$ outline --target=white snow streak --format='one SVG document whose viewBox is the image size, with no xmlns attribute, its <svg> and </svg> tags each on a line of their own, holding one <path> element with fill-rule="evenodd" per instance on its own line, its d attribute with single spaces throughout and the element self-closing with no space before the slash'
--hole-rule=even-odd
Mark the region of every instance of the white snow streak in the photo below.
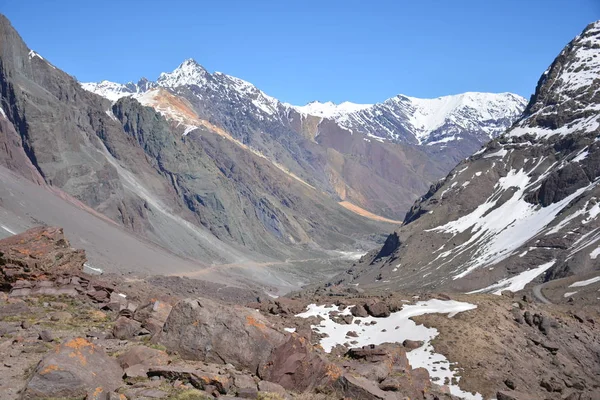
<svg viewBox="0 0 600 400">
<path fill-rule="evenodd" d="M 599 282 L 600 282 L 600 276 L 585 280 L 576 282 L 570 285 L 569 284 L 569 288 L 576 287 L 582 287 L 587 286 L 594 283 Z"/>
<path fill-rule="evenodd" d="M 508 290 L 506 291 L 516 292 L 523 289 L 530 282 L 543 273 L 555 264 L 556 259 L 535 268 L 527 270 L 513 277 L 504 279 L 492 285 L 485 288 L 467 293 L 469 294 L 494 291 L 492 293 L 497 295 L 501 295 L 502 291 Z"/>
</svg>

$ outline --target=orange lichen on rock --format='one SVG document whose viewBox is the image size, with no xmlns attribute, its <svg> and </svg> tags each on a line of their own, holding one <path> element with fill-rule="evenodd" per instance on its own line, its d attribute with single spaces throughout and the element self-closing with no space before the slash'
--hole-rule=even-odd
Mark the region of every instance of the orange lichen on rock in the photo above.
<svg viewBox="0 0 600 400">
<path fill-rule="evenodd" d="M 261 330 L 265 330 L 267 328 L 266 325 L 259 321 L 255 318 L 252 316 L 248 315 L 247 317 L 246 315 L 246 324 L 252 326 L 253 326 Z"/>
<path fill-rule="evenodd" d="M 60 369 L 57 365 L 53 364 L 50 364 L 45 367 L 38 373 L 41 375 L 45 375 L 51 372 L 60 370 Z"/>
<path fill-rule="evenodd" d="M 89 350 L 93 352 L 94 348 L 95 350 L 95 345 L 84 338 L 79 337 L 68 341 L 64 344 L 64 346 L 75 349 L 80 350 L 85 348 L 87 347 L 91 348 Z"/>
<path fill-rule="evenodd" d="M 87 351 L 89 354 L 93 354 L 95 350 L 95 345 L 83 338 L 75 338 L 65 343 L 64 346 L 69 348 L 74 349 L 69 355 L 70 358 L 77 358 L 82 366 L 87 364 L 87 359 L 83 351 Z"/>
<path fill-rule="evenodd" d="M 92 399 L 99 399 L 101 394 L 103 393 L 103 388 L 101 387 L 97 387 L 94 391 L 91 396 Z"/>
<path fill-rule="evenodd" d="M 337 366 L 333 364 L 328 364 L 326 367 L 326 376 L 330 378 L 333 381 L 338 379 L 341 377 L 342 373 L 341 369 Z"/>
</svg>

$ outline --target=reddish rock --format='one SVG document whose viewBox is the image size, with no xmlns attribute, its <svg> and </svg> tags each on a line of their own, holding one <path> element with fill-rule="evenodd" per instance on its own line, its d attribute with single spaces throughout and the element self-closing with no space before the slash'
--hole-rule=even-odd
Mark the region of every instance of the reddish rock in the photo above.
<svg viewBox="0 0 600 400">
<path fill-rule="evenodd" d="M 405 348 L 409 349 L 409 351 L 420 347 L 424 344 L 423 341 L 417 341 L 406 339 L 402 343 Z"/>
<path fill-rule="evenodd" d="M 31 280 L 38 280 L 50 275 L 56 276 L 65 274 L 72 275 L 80 273 L 86 260 L 84 251 L 71 248 L 61 228 L 53 227 L 36 227 L 19 234 L 0 240 L 0 284 L 11 284 L 20 279 Z"/>
<path fill-rule="evenodd" d="M 324 357 L 317 353 L 314 348 L 305 338 L 292 334 L 286 343 L 274 349 L 271 355 L 266 362 L 259 370 L 259 377 L 265 380 L 279 384 L 289 390 L 300 392 L 313 389 L 322 385 L 328 385 L 337 380 L 341 375 L 341 370 L 336 366 L 327 361 Z"/>
<path fill-rule="evenodd" d="M 173 381 L 178 380 L 188 382 L 198 389 L 205 390 L 207 386 L 213 386 L 222 394 L 226 394 L 232 386 L 232 378 L 228 375 L 221 375 L 215 369 L 200 363 L 189 362 L 153 367 L 148 370 L 148 376 L 161 376 Z"/>
<path fill-rule="evenodd" d="M 350 310 L 351 314 L 356 317 L 360 317 L 363 318 L 368 317 L 369 314 L 363 305 L 354 305 Z"/>
</svg>

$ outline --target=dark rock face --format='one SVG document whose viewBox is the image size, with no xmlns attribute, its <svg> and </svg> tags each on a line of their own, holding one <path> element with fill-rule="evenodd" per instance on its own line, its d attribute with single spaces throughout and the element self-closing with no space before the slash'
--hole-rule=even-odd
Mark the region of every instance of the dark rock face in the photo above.
<svg viewBox="0 0 600 400">
<path fill-rule="evenodd" d="M 51 353 L 37 366 L 31 379 L 27 384 L 23 394 L 23 399 L 60 398 L 84 398 L 88 395 L 112 392 L 122 385 L 122 369 L 116 361 L 108 356 L 98 347 L 82 338 L 76 338 L 67 341 L 57 347 L 56 351 Z"/>
<path fill-rule="evenodd" d="M 539 81 L 537 89 L 521 119 L 503 134 L 457 166 L 446 178 L 431 186 L 430 190 L 413 205 L 402 226 L 390 235 L 381 250 L 371 252 L 344 274 L 332 279 L 335 283 L 351 282 L 366 287 L 402 289 L 500 292 L 504 289 L 519 290 L 528 282 L 554 279 L 598 270 L 600 261 L 595 253 L 598 225 L 597 200 L 600 196 L 597 178 L 600 174 L 600 147 L 596 139 L 600 132 L 600 120 L 598 116 L 600 74 L 600 21 L 590 26 L 567 46 Z M 540 272 L 522 284 L 517 275 L 536 268 Z"/>
</svg>

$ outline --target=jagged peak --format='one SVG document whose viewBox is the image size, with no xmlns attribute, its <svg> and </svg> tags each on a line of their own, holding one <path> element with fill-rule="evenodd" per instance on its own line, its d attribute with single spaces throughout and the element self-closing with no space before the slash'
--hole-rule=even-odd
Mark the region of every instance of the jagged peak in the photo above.
<svg viewBox="0 0 600 400">
<path fill-rule="evenodd" d="M 185 60 L 174 70 L 170 73 L 161 73 L 157 81 L 158 85 L 166 87 L 175 87 L 187 85 L 194 85 L 203 86 L 207 81 L 207 77 L 210 75 L 208 71 L 192 58 L 190 58 Z"/>
</svg>

